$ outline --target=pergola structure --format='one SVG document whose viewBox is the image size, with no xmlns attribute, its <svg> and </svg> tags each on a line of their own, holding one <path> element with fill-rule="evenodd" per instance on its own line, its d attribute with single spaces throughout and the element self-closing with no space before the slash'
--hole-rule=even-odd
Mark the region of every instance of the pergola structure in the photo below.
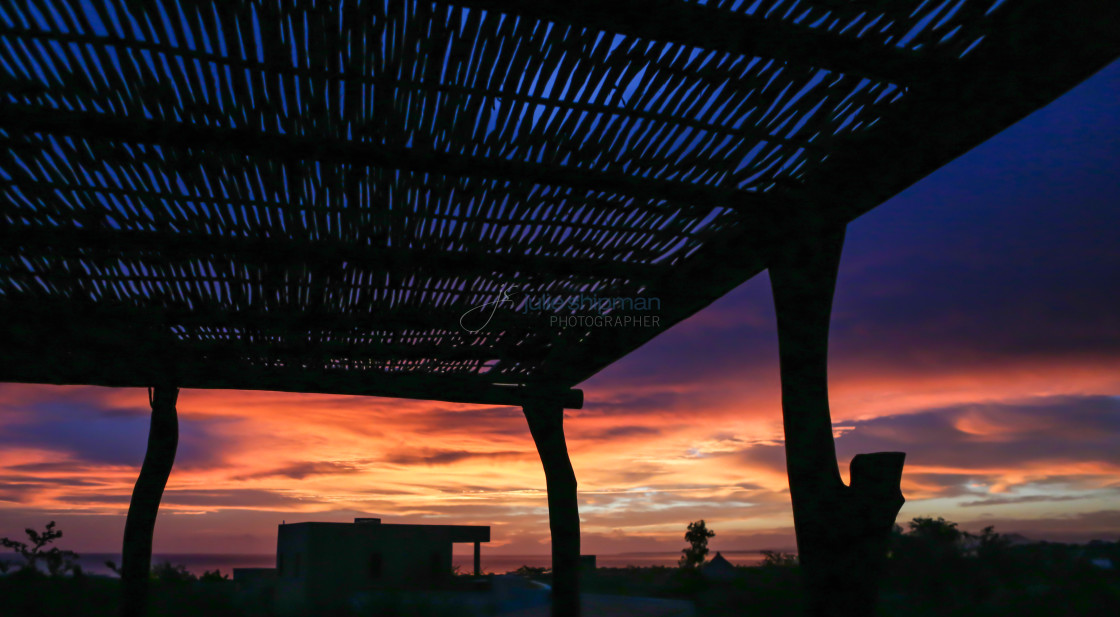
<svg viewBox="0 0 1120 617">
<path fill-rule="evenodd" d="M 544 465 L 553 539 L 554 615 L 578 615 L 579 524 L 575 480 L 563 439 L 563 410 L 583 404 L 578 384 L 765 269 L 770 269 L 778 316 L 788 466 L 799 549 L 815 614 L 869 614 L 886 535 L 900 506 L 901 453 L 862 455 L 853 461 L 850 487 L 840 480 L 831 433 L 825 375 L 829 313 L 845 224 L 1069 89 L 1120 55 L 1120 4 L 1110 0 L 432 0 L 428 1 L 14 0 L 0 4 L 0 381 L 152 388 L 153 427 L 124 534 L 123 615 L 141 614 L 155 517 L 176 448 L 178 388 L 230 388 L 404 397 L 523 407 Z M 622 301 L 591 310 L 629 325 L 606 328 L 588 317 L 587 297 Z M 634 310 L 634 303 L 657 300 L 656 313 Z"/>
</svg>

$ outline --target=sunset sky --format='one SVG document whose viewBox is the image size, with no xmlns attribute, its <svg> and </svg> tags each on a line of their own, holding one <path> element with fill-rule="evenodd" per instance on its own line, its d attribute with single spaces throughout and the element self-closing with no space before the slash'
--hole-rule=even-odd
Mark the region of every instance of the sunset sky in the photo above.
<svg viewBox="0 0 1120 617">
<path fill-rule="evenodd" d="M 834 307 L 831 343 L 831 398 L 841 469 L 858 452 L 907 451 L 902 522 L 916 516 L 943 516 L 973 531 L 986 525 L 1044 540 L 1120 539 L 1120 64 L 1114 64 L 1070 93 L 850 225 Z M 492 525 L 491 553 L 547 553 L 549 548 L 543 473 L 520 409 L 375 398 L 190 390 L 179 394 L 181 443 L 156 530 L 155 553 L 270 553 L 280 521 L 343 521 L 366 515 L 392 522 Z M 794 547 L 783 456 L 775 320 L 765 273 L 585 383 L 585 408 L 567 413 L 568 444 L 579 480 L 584 553 L 679 550 L 687 522 L 704 518 L 716 532 L 713 550 Z M 67 536 L 62 547 L 87 552 L 118 552 L 130 490 L 143 457 L 149 411 L 145 390 L 2 384 L 0 393 L 0 536 L 22 536 L 22 528 L 56 520 Z"/>
</svg>

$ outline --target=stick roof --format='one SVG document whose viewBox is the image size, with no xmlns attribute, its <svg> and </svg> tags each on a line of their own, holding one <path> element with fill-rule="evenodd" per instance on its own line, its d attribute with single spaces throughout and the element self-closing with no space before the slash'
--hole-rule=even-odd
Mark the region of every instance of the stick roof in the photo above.
<svg viewBox="0 0 1120 617">
<path fill-rule="evenodd" d="M 761 271 L 789 240 L 845 224 L 1069 89 L 1120 55 L 1120 4 L 1105 0 L 784 1 L 580 0 L 417 2 L 186 0 L 175 2 L 25 0 L 0 7 L 0 347 L 0 381 L 130 386 L 169 382 L 182 386 L 382 395 L 495 404 L 524 404 L 544 397 L 577 408 L 583 397 L 574 386 Z M 621 326 L 557 317 L 633 319 Z"/>
</svg>

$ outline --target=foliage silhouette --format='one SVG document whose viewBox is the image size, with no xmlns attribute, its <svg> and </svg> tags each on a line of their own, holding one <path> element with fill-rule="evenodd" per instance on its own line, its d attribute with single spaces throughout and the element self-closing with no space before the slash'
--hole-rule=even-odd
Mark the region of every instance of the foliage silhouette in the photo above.
<svg viewBox="0 0 1120 617">
<path fill-rule="evenodd" d="M 184 565 L 173 565 L 169 562 L 163 562 L 151 568 L 151 578 L 166 584 L 183 584 L 197 581 L 198 577 L 188 571 Z"/>
<path fill-rule="evenodd" d="M 525 565 L 521 565 L 514 573 L 520 576 L 532 579 L 535 579 L 543 577 L 551 570 L 545 567 L 537 567 Z"/>
<path fill-rule="evenodd" d="M 72 551 L 62 550 L 56 547 L 46 548 L 49 544 L 62 537 L 62 531 L 55 528 L 56 522 L 50 521 L 41 533 L 29 528 L 25 529 L 31 544 L 10 539 L 6 537 L 0 539 L 0 543 L 3 547 L 11 549 L 20 555 L 25 561 L 22 569 L 26 572 L 38 572 L 38 564 L 42 562 L 51 576 L 60 576 L 72 571 L 76 575 L 81 575 L 81 568 L 75 564 L 78 554 Z"/>
<path fill-rule="evenodd" d="M 709 551 L 707 544 L 708 539 L 715 536 L 715 532 L 708 529 L 704 520 L 689 523 L 684 539 L 691 545 L 690 547 L 682 550 L 682 556 L 679 561 L 679 566 L 683 568 L 695 568 L 703 564 Z"/>
<path fill-rule="evenodd" d="M 938 546 L 947 547 L 954 545 L 964 537 L 964 533 L 957 528 L 957 523 L 950 522 L 941 517 L 937 519 L 918 517 L 908 523 L 911 536 L 924 539 Z"/>
<path fill-rule="evenodd" d="M 199 581 L 204 583 L 213 582 L 222 582 L 231 580 L 229 575 L 224 575 L 217 569 L 211 571 L 208 570 L 198 577 Z"/>
<path fill-rule="evenodd" d="M 1006 556 L 1007 550 L 1011 544 L 1010 538 L 994 532 L 994 526 L 988 526 L 983 529 L 979 535 L 974 536 L 966 533 L 966 537 L 974 539 L 976 544 L 975 551 L 976 557 L 984 561 L 1002 561 Z"/>
<path fill-rule="evenodd" d="M 759 552 L 763 555 L 763 559 L 760 565 L 766 567 L 776 567 L 789 568 L 797 565 L 798 561 L 796 555 L 779 551 L 763 550 Z"/>
</svg>

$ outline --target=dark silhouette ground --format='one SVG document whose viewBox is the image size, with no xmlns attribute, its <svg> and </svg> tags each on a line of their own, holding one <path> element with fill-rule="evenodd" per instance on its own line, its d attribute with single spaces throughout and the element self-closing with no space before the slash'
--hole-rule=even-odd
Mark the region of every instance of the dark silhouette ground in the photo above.
<svg viewBox="0 0 1120 617">
<path fill-rule="evenodd" d="M 1044 543 L 1013 545 L 997 534 L 963 536 L 948 543 L 943 527 L 925 535 L 920 532 L 896 533 L 882 590 L 878 614 L 884 617 L 1112 616 L 1120 602 L 1120 571 L 1101 567 L 1105 560 L 1120 564 L 1120 542 L 1097 542 L 1087 545 Z M 725 582 L 707 581 L 699 570 L 670 567 L 628 568 L 601 568 L 583 573 L 583 592 L 692 600 L 700 617 L 798 615 L 804 611 L 799 568 L 777 558 L 774 565 L 735 568 L 735 578 Z M 0 614 L 13 617 L 111 617 L 116 615 L 119 579 L 87 576 L 52 577 L 16 571 L 0 578 Z M 230 580 L 193 580 L 172 567 L 152 582 L 149 615 L 164 617 L 268 617 L 273 611 L 259 598 L 246 597 Z M 395 616 L 434 617 L 468 617 L 454 607 L 434 602 L 411 603 L 406 612 L 391 596 L 366 612 L 346 614 L 355 617 Z M 548 573 L 527 572 L 548 583 Z M 459 577 L 464 589 L 473 577 Z"/>
</svg>

